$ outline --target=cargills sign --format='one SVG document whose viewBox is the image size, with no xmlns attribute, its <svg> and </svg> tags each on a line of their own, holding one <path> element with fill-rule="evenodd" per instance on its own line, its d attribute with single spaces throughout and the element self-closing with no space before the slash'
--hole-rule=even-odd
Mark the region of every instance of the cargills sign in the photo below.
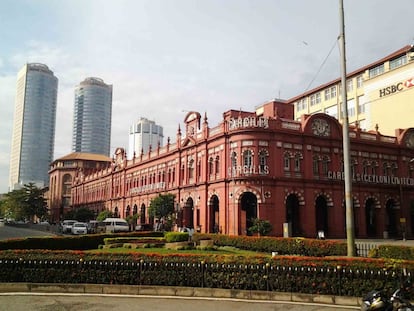
<svg viewBox="0 0 414 311">
<path fill-rule="evenodd" d="M 362 174 L 357 173 L 352 176 L 353 182 L 358 182 L 378 184 L 397 185 L 414 186 L 414 178 L 399 177 L 391 176 L 376 175 Z M 331 171 L 328 171 L 327 178 L 334 180 L 344 180 L 345 176 L 344 172 L 340 171 L 335 172 Z"/>
<path fill-rule="evenodd" d="M 256 174 L 263 175 L 268 175 L 269 173 L 269 166 L 265 165 L 263 166 L 239 166 L 229 167 L 228 170 L 228 176 L 231 177 L 247 175 L 258 175 Z"/>
<path fill-rule="evenodd" d="M 247 117 L 241 118 L 243 117 L 240 117 L 236 118 L 231 118 L 228 122 L 229 126 L 229 130 L 233 130 L 247 128 L 265 128 L 265 129 L 269 127 L 269 122 L 268 118 L 262 117 Z"/>
</svg>

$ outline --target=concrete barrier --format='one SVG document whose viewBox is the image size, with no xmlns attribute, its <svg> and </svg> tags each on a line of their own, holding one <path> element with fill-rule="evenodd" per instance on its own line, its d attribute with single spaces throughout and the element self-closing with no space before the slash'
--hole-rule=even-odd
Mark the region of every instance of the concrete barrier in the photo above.
<svg viewBox="0 0 414 311">
<path fill-rule="evenodd" d="M 43 283 L 0 283 L 0 293 L 14 293 L 21 292 L 44 293 L 68 293 L 91 294 L 105 294 L 128 295 L 141 296 L 139 295 L 185 297 L 198 297 L 230 299 L 255 300 L 283 302 L 313 303 L 331 305 L 338 305 L 354 307 L 359 307 L 361 302 L 361 298 L 356 297 L 304 294 L 285 292 L 256 291 L 210 288 L 176 287 L 133 285 L 88 284 L 65 284 Z"/>
</svg>

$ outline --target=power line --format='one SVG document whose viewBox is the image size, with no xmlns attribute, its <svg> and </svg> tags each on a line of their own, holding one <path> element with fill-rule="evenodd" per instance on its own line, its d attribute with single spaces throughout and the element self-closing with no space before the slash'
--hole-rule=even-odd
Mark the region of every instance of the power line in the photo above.
<svg viewBox="0 0 414 311">
<path fill-rule="evenodd" d="M 336 45 L 338 41 L 338 37 L 334 42 L 334 43 L 331 48 L 328 54 L 323 61 L 319 68 L 317 72 L 303 93 L 307 92 L 312 84 L 315 80 L 319 74 L 326 62 Z"/>
</svg>

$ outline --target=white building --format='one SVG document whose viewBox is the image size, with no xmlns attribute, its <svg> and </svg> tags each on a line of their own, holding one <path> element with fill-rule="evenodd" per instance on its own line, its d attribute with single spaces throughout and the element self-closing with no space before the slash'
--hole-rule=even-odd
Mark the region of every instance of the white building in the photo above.
<svg viewBox="0 0 414 311">
<path fill-rule="evenodd" d="M 148 152 L 151 146 L 151 150 L 155 150 L 158 146 L 158 145 L 162 146 L 163 142 L 163 128 L 155 123 L 154 121 L 151 121 L 146 118 L 140 118 L 140 120 L 136 123 L 130 127 L 129 135 L 129 139 L 128 158 L 131 159 L 134 157 L 134 152 L 137 157 L 143 152 L 144 154 Z"/>
</svg>

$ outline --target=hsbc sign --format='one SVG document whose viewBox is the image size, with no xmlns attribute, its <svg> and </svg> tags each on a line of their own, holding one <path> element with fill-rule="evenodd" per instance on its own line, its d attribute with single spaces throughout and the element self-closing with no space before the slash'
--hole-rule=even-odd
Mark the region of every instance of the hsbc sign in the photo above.
<svg viewBox="0 0 414 311">
<path fill-rule="evenodd" d="M 414 86 L 414 78 L 410 78 L 404 82 L 400 82 L 396 84 L 389 86 L 386 87 L 379 90 L 379 97 L 382 97 L 402 91 L 405 88 L 409 88 L 413 86 Z"/>
</svg>

